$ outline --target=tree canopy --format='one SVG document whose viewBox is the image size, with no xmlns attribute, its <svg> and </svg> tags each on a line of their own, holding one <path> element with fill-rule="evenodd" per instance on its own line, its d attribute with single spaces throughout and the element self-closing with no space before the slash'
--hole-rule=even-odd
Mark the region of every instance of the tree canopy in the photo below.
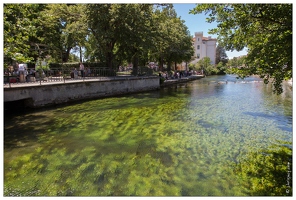
<svg viewBox="0 0 296 200">
<path fill-rule="evenodd" d="M 74 57 L 70 55 L 72 51 L 80 52 L 80 62 L 84 58 L 85 61 L 94 61 L 103 63 L 109 67 L 119 66 L 123 63 L 132 63 L 136 69 L 139 64 L 144 65 L 150 61 L 160 61 L 161 65 L 165 63 L 188 61 L 191 57 L 192 52 L 191 38 L 184 21 L 177 16 L 172 4 L 4 4 L 4 59 L 5 67 L 16 62 L 34 62 L 46 59 L 52 62 L 67 62 Z"/>
<path fill-rule="evenodd" d="M 274 87 L 274 91 L 279 94 L 282 93 L 282 81 L 292 78 L 292 4 L 198 4 L 195 8 L 191 10 L 192 14 L 204 13 L 208 15 L 207 22 L 217 22 L 217 27 L 209 31 L 210 34 L 218 34 L 218 43 L 227 50 L 235 50 L 239 51 L 246 47 L 248 51 L 248 54 L 245 59 L 245 67 L 236 68 L 235 72 L 241 77 L 243 77 L 254 74 L 260 75 L 261 78 L 264 78 L 265 82 L 272 80 Z"/>
</svg>

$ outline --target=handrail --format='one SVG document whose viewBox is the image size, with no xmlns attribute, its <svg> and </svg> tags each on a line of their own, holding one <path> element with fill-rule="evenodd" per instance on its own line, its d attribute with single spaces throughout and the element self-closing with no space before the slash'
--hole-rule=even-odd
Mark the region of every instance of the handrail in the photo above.
<svg viewBox="0 0 296 200">
<path fill-rule="evenodd" d="M 54 82 L 59 82 L 64 83 L 72 81 L 79 80 L 85 81 L 86 80 L 101 80 L 121 78 L 133 76 L 132 70 L 128 68 L 111 69 L 107 67 L 92 67 L 90 68 L 86 68 L 82 71 L 78 69 L 56 69 L 32 71 L 19 73 L 14 75 L 10 74 L 4 74 L 4 86 L 10 85 L 9 86 L 16 84 L 29 83 L 39 83 L 41 86 L 43 83 Z M 146 69 L 142 67 L 138 67 L 137 76 L 149 76 L 153 75 L 150 69 Z"/>
</svg>

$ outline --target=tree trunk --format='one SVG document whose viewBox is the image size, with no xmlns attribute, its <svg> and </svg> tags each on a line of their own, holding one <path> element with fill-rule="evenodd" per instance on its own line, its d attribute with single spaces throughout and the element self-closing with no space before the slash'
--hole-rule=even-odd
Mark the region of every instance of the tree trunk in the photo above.
<svg viewBox="0 0 296 200">
<path fill-rule="evenodd" d="M 171 71 L 171 61 L 168 61 L 167 63 L 168 67 L 167 65 L 167 71 Z"/>
<path fill-rule="evenodd" d="M 79 46 L 80 56 L 80 62 L 82 62 L 82 48 L 83 47 Z"/>
<path fill-rule="evenodd" d="M 159 71 L 163 71 L 163 59 L 162 54 L 159 59 L 160 63 L 159 67 Z"/>
<path fill-rule="evenodd" d="M 111 70 L 113 66 L 112 67 L 113 59 L 113 52 L 115 41 L 116 40 L 108 42 L 105 44 L 106 46 L 105 45 L 106 49 L 106 61 L 107 67 Z"/>
<path fill-rule="evenodd" d="M 72 47 L 68 47 L 66 51 L 63 56 L 63 60 L 64 62 L 68 62 L 69 58 L 70 50 L 71 52 Z"/>
<path fill-rule="evenodd" d="M 112 52 L 107 52 L 106 55 L 106 59 L 107 67 L 110 69 L 112 69 L 112 61 L 113 57 Z"/>
<path fill-rule="evenodd" d="M 138 61 L 139 63 L 138 53 L 136 53 L 133 57 L 133 62 L 132 60 L 133 66 L 133 75 L 138 75 Z"/>
</svg>

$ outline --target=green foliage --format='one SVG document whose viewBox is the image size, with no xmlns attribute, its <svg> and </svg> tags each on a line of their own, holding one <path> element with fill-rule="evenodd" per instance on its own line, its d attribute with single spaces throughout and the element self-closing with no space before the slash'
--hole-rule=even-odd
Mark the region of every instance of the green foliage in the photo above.
<svg viewBox="0 0 296 200">
<path fill-rule="evenodd" d="M 155 58 L 159 61 L 160 68 L 162 69 L 165 62 L 166 62 L 168 66 L 168 70 L 171 70 L 171 63 L 180 63 L 183 61 L 189 62 L 194 52 L 192 46 L 192 39 L 183 19 L 181 21 L 181 17 L 177 17 L 177 14 L 172 5 L 170 5 L 162 9 L 156 9 L 154 17 L 154 21 L 156 32 L 154 40 L 155 49 L 153 53 Z"/>
<path fill-rule="evenodd" d="M 77 62 L 75 63 L 50 63 L 49 66 L 51 69 L 71 69 L 76 68 L 78 69 L 80 64 Z M 91 68 L 105 68 L 107 67 L 105 63 L 89 62 L 83 62 L 84 67 Z"/>
<path fill-rule="evenodd" d="M 195 64 L 190 63 L 188 67 L 189 67 L 189 71 L 190 70 L 198 71 L 202 69 L 200 64 L 197 63 Z"/>
<path fill-rule="evenodd" d="M 216 66 L 217 71 L 217 75 L 221 75 L 226 74 L 226 69 L 227 69 L 226 65 L 222 62 L 219 62 Z"/>
<path fill-rule="evenodd" d="M 292 79 L 292 4 L 199 4 L 190 12 L 194 14 L 203 12 L 208 15 L 207 22 L 211 23 L 215 21 L 218 23 L 216 28 L 210 30 L 209 33 L 218 35 L 219 45 L 223 46 L 226 50 L 237 50 L 239 51 L 246 47 L 248 50 L 248 54 L 245 61 L 246 66 L 236 71 L 239 76 L 244 77 L 247 73 L 248 75 L 257 74 L 264 78 L 267 83 L 269 79 L 273 79 L 274 91 L 278 94 L 282 93 L 282 80 Z"/>
<path fill-rule="evenodd" d="M 149 75 L 147 76 L 153 75 L 153 71 L 154 72 L 152 69 L 145 66 L 139 66 L 137 69 L 133 68 L 133 74 L 140 76 L 142 76 Z"/>
<path fill-rule="evenodd" d="M 176 13 L 171 4 L 159 4 L 156 6 L 152 4 L 5 4 L 4 9 L 4 54 L 5 66 L 11 65 L 14 62 L 23 62 L 21 63 L 35 62 L 40 59 L 50 58 L 52 63 L 77 62 L 79 59 L 81 62 L 83 57 L 90 62 L 103 62 L 110 68 L 132 62 L 136 73 L 138 65 L 143 66 L 150 60 L 156 61 L 161 58 L 161 66 L 166 62 L 169 64 L 173 62 L 180 62 L 190 60 L 193 50 L 191 46 L 191 38 L 184 21 L 177 17 Z M 79 57 L 75 55 L 70 55 L 72 51 L 80 54 Z"/>
<path fill-rule="evenodd" d="M 4 58 L 4 66 L 12 65 L 13 62 L 24 63 L 30 62 L 33 58 L 31 53 L 30 55 L 30 37 L 36 37 L 36 32 L 38 27 L 36 26 L 33 12 L 37 12 L 38 6 L 31 4 L 4 4 L 4 14 L 3 18 L 4 22 L 4 44 L 3 48 Z"/>
<path fill-rule="evenodd" d="M 48 4 L 47 9 L 42 12 L 43 18 L 43 25 L 48 32 L 42 32 L 47 37 L 44 41 L 49 47 L 52 54 L 53 54 L 60 59 L 55 61 L 59 62 L 67 62 L 70 57 L 70 51 L 76 46 L 80 46 L 84 45 L 86 34 L 87 36 L 87 24 L 85 23 L 84 12 L 84 4 Z"/>
<path fill-rule="evenodd" d="M 216 59 L 215 64 L 217 64 L 221 62 L 222 62 L 225 66 L 228 61 L 228 56 L 227 56 L 225 48 L 221 47 L 218 43 L 218 46 L 216 48 Z"/>
<path fill-rule="evenodd" d="M 275 145 L 275 148 L 267 151 L 258 153 L 259 152 L 252 153 L 245 158 L 242 162 L 237 165 L 236 169 L 239 172 L 242 179 L 245 183 L 250 185 L 249 196 L 266 196 L 270 195 L 275 196 L 292 196 L 292 149 L 285 146 L 279 147 Z M 289 145 L 291 146 L 291 142 Z"/>
</svg>

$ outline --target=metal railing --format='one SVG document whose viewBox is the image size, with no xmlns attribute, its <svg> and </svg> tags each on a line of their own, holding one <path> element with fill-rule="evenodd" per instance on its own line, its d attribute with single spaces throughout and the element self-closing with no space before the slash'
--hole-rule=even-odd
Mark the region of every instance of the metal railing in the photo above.
<svg viewBox="0 0 296 200">
<path fill-rule="evenodd" d="M 138 67 L 136 72 L 131 68 L 121 68 L 115 69 L 105 68 L 99 67 L 101 68 L 86 68 L 82 71 L 78 69 L 58 69 L 42 70 L 25 72 L 21 72 L 13 75 L 13 73 L 9 74 L 4 74 L 4 87 L 9 87 L 25 85 L 44 85 L 50 83 L 62 83 L 80 81 L 96 80 L 99 81 L 107 80 L 124 79 L 131 77 L 140 76 L 153 76 L 153 71 L 146 67 Z"/>
</svg>

